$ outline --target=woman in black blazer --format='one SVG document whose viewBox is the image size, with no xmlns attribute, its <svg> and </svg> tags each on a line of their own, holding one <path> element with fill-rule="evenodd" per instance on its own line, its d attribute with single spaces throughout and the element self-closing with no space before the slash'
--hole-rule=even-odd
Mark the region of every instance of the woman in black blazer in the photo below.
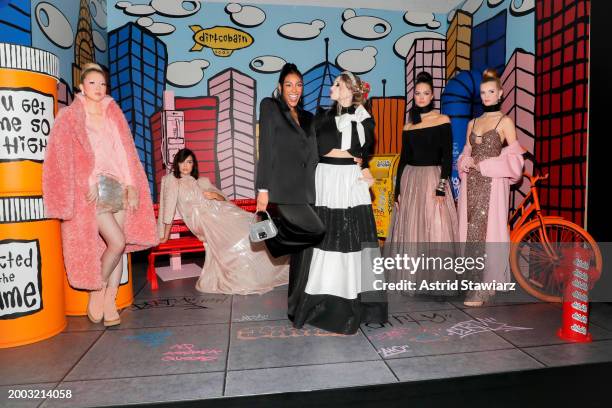
<svg viewBox="0 0 612 408">
<path fill-rule="evenodd" d="M 279 77 L 278 86 L 278 96 L 264 98 L 260 103 L 259 136 L 259 158 L 256 177 L 257 199 L 257 211 L 265 211 L 270 206 L 279 231 L 276 237 L 265 241 L 270 253 L 276 257 L 292 253 L 289 283 L 289 297 L 295 284 L 296 276 L 294 272 L 305 259 L 304 250 L 321 241 L 325 233 L 325 227 L 314 211 L 315 193 L 314 175 L 318 159 L 318 153 L 316 141 L 312 128 L 313 115 L 299 107 L 303 89 L 302 75 L 295 65 L 289 63 L 284 65 Z"/>
</svg>

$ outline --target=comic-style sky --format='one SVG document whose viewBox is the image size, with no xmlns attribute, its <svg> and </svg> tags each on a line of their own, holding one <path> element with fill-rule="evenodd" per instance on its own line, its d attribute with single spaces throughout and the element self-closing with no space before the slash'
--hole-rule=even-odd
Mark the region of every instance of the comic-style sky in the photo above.
<svg viewBox="0 0 612 408">
<path fill-rule="evenodd" d="M 257 92 L 260 97 L 270 94 L 274 88 L 278 71 L 285 61 L 295 62 L 304 72 L 325 59 L 325 37 L 329 38 L 329 60 L 344 69 L 359 73 L 372 85 L 372 96 L 382 96 L 381 79 L 386 79 L 386 95 L 402 95 L 405 88 L 402 56 L 407 53 L 415 37 L 443 38 L 456 9 L 462 9 L 474 15 L 473 26 L 492 17 L 504 8 L 508 9 L 506 60 L 517 47 L 529 52 L 534 52 L 534 24 L 526 24 L 526 14 L 533 12 L 534 0 L 401 1 L 368 2 L 350 1 L 292 1 L 291 6 L 269 4 L 281 2 L 271 0 L 245 3 L 163 0 L 142 1 L 90 0 L 97 60 L 106 64 L 106 33 L 131 21 L 155 34 L 168 45 L 169 63 L 167 89 L 174 89 L 177 95 L 190 96 L 206 95 L 206 79 L 225 69 L 233 67 L 254 77 L 257 82 Z M 57 2 L 33 0 L 33 46 L 50 50 L 60 57 L 63 73 L 71 73 L 72 45 L 76 28 L 72 22 L 77 21 L 78 8 L 59 7 Z M 219 26 L 226 26 L 248 33 L 254 40 L 249 47 L 235 50 L 229 57 L 215 56 L 211 48 L 204 48 L 200 51 L 189 51 L 194 45 L 192 25 L 200 26 L 204 29 Z M 350 4 L 360 6 L 363 2 L 375 6 L 380 3 L 380 9 L 337 7 Z M 327 4 L 333 7 L 307 6 L 310 4 Z"/>
</svg>

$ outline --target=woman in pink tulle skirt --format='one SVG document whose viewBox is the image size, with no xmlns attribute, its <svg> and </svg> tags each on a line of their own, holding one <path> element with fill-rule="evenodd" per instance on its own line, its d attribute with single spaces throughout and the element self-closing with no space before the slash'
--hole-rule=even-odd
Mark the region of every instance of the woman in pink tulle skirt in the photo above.
<svg viewBox="0 0 612 408">
<path fill-rule="evenodd" d="M 410 111 L 409 120 L 402 133 L 402 150 L 396 178 L 395 197 L 397 202 L 384 250 L 384 256 L 435 257 L 454 257 L 457 252 L 458 230 L 457 213 L 448 180 L 451 172 L 452 160 L 452 133 L 449 117 L 433 111 L 433 81 L 430 73 L 422 72 L 417 75 L 414 94 L 413 106 Z M 457 276 L 453 269 L 446 269 L 435 260 L 415 270 L 404 265 L 389 271 L 389 282 L 414 282 L 410 289 L 403 290 L 404 294 L 453 295 L 458 294 L 448 286 L 440 289 L 432 289 L 431 283 L 454 281 Z"/>
</svg>

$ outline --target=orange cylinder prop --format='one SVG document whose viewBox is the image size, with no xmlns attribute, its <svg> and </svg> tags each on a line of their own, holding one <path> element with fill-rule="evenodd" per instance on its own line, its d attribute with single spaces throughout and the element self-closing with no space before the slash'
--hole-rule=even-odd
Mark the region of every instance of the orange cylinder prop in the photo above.
<svg viewBox="0 0 612 408">
<path fill-rule="evenodd" d="M 36 342 L 50 337 L 62 331 L 66 325 L 63 284 L 64 272 L 59 221 L 45 219 L 42 195 L 42 164 L 49 134 L 57 109 L 57 85 L 59 73 L 59 59 L 47 51 L 17 45 L 0 43 L 0 349 Z"/>
</svg>

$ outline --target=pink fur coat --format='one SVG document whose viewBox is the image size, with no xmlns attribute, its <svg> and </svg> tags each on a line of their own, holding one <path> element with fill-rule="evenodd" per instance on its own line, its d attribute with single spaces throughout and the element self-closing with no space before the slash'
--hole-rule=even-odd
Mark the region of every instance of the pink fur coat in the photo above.
<svg viewBox="0 0 612 408">
<path fill-rule="evenodd" d="M 61 110 L 56 119 L 50 135 L 43 166 L 43 195 L 46 217 L 60 219 L 64 261 L 69 282 L 74 288 L 92 290 L 102 288 L 101 267 L 101 256 L 107 246 L 99 234 L 96 219 L 96 204 L 87 202 L 85 198 L 89 188 L 88 179 L 94 167 L 94 153 L 90 145 L 86 129 L 84 100 L 78 96 L 71 105 Z M 125 170 L 129 171 L 139 195 L 139 206 L 137 210 L 126 212 L 124 231 L 126 243 L 125 252 L 142 250 L 155 245 L 158 241 L 151 198 L 145 173 L 138 157 L 128 124 L 120 108 L 111 97 L 107 96 L 102 102 L 107 118 L 116 124 L 127 159 Z"/>
<path fill-rule="evenodd" d="M 522 155 L 524 151 L 517 141 L 502 149 L 499 156 L 486 159 L 479 163 L 481 175 L 492 178 L 489 202 L 489 208 L 487 225 L 486 242 L 490 243 L 486 248 L 487 258 L 483 281 L 490 282 L 494 280 L 498 282 L 510 282 L 509 255 L 509 239 L 508 218 L 510 185 L 516 183 L 521 179 L 524 162 Z M 463 170 L 463 163 L 466 158 L 471 156 L 471 148 L 467 143 L 457 161 L 457 166 L 461 182 L 458 204 L 459 230 L 459 236 L 460 242 L 465 242 L 467 237 L 467 174 Z"/>
</svg>

